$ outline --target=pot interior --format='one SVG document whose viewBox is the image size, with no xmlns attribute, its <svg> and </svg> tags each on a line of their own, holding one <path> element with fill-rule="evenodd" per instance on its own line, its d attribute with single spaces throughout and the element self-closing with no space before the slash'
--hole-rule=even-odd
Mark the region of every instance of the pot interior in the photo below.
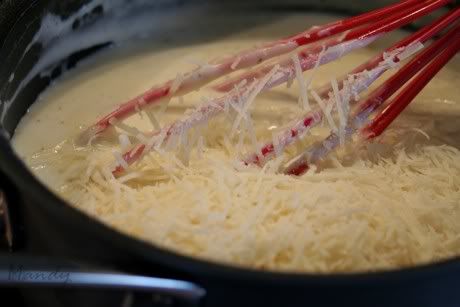
<svg viewBox="0 0 460 307">
<path fill-rule="evenodd" d="M 387 4 L 393 1 L 353 1 L 344 3 L 343 1 L 249 1 L 222 1 L 217 3 L 212 1 L 155 1 L 154 4 L 148 1 L 101 1 L 73 1 L 64 3 L 59 1 L 35 1 L 13 27 L 0 52 L 0 58 L 5 59 L 0 71 L 0 123 L 7 138 L 11 138 L 18 123 L 43 90 L 47 88 L 54 80 L 73 68 L 82 60 L 106 48 L 128 43 L 132 43 L 131 38 L 145 39 L 145 31 L 150 39 L 165 40 L 165 33 L 203 33 L 203 35 L 191 35 L 182 41 L 184 45 L 208 41 L 262 24 L 268 20 L 256 18 L 257 14 L 268 12 L 276 18 L 276 12 L 296 12 L 313 10 L 354 14 Z M 207 16 L 217 15 L 223 11 L 231 11 L 235 14 L 252 14 L 256 17 L 248 24 L 238 24 L 230 28 L 210 28 L 208 23 L 196 21 Z M 184 12 L 188 18 L 174 19 L 179 12 Z M 139 22 L 151 19 L 151 24 Z M 101 32 L 101 26 L 110 30 Z"/>
</svg>

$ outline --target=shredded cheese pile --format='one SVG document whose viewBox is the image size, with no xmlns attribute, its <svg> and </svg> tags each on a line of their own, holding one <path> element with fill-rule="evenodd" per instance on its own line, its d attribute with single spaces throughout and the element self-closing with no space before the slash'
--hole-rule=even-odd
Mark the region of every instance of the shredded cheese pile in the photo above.
<svg viewBox="0 0 460 307">
<path fill-rule="evenodd" d="M 46 164 L 62 172 L 62 180 L 57 192 L 83 211 L 128 234 L 181 253 L 214 261 L 261 269 L 319 272 L 373 270 L 407 266 L 434 261 L 460 254 L 460 153 L 458 149 L 445 145 L 433 145 L 416 130 L 408 132 L 396 126 L 377 142 L 354 148 L 354 153 L 343 150 L 323 163 L 320 173 L 313 169 L 299 178 L 279 174 L 278 169 L 282 162 L 289 158 L 290 150 L 260 168 L 241 164 L 235 157 L 236 146 L 225 141 L 227 129 L 220 129 L 222 122 L 214 120 L 204 134 L 208 144 L 192 152 L 187 167 L 172 153 L 152 151 L 127 174 L 115 179 L 109 171 L 108 162 L 113 158 L 111 145 L 100 145 L 76 150 L 69 144 L 62 145 L 52 153 L 35 157 L 35 166 Z M 268 130 L 256 129 L 257 138 L 268 137 Z M 308 143 L 323 138 L 311 136 Z"/>
</svg>

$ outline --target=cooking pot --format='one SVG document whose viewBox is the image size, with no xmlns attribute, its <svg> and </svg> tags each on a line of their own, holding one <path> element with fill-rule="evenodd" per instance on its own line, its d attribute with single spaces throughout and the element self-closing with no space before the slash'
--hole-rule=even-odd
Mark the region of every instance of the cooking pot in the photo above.
<svg viewBox="0 0 460 307">
<path fill-rule="evenodd" d="M 393 1 L 275 0 L 191 1 L 169 0 L 144 1 L 138 0 L 39 0 L 33 1 L 3 1 L 0 7 L 0 202 L 2 209 L 2 232 L 5 232 L 4 251 L 0 258 L 0 285 L 21 288 L 21 293 L 27 303 L 40 306 L 105 306 L 158 305 L 162 306 L 185 305 L 208 306 L 402 306 L 460 306 L 460 259 L 456 258 L 433 264 L 387 271 L 362 273 L 324 274 L 269 272 L 234 267 L 183 256 L 128 236 L 108 227 L 66 204 L 35 178 L 11 147 L 10 140 L 19 121 L 36 98 L 54 79 L 73 67 L 81 60 L 118 42 L 124 26 L 134 20 L 138 14 L 151 14 L 154 31 L 150 36 L 182 27 L 198 31 L 209 14 L 228 12 L 232 14 L 252 14 L 256 12 L 269 12 L 318 10 L 348 14 L 355 14 L 388 4 Z M 96 35 L 97 25 L 108 20 L 116 21 L 108 24 L 111 31 Z M 181 9 L 194 12 L 184 18 L 173 18 Z M 236 24 L 234 28 L 221 30 L 229 32 L 237 31 L 242 28 Z M 216 38 L 223 33 L 215 32 Z"/>
</svg>

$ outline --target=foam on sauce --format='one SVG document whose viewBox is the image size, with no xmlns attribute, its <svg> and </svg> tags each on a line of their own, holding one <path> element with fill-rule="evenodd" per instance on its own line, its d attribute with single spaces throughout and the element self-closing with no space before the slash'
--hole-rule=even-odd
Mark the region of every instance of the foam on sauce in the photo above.
<svg viewBox="0 0 460 307">
<path fill-rule="evenodd" d="M 304 30 L 310 26 L 336 20 L 336 16 L 314 14 L 262 15 L 219 18 L 218 25 L 210 23 L 209 33 L 200 32 L 197 41 L 187 33 L 179 33 L 173 38 L 122 48 L 115 48 L 92 58 L 65 75 L 40 97 L 20 123 L 13 138 L 14 147 L 35 174 L 54 191 L 79 209 L 124 232 L 188 255 L 244 266 L 280 270 L 318 271 L 322 272 L 368 270 L 406 266 L 433 261 L 460 254 L 460 106 L 458 82 L 460 78 L 460 57 L 454 58 L 425 89 L 384 135 L 373 143 L 343 148 L 318 165 L 318 174 L 312 171 L 298 178 L 284 176 L 277 172 L 279 166 L 308 144 L 322 140 L 329 131 L 327 124 L 314 129 L 298 144 L 289 148 L 286 154 L 269 163 L 262 169 L 238 165 L 241 154 L 236 141 L 228 142 L 230 126 L 224 115 L 201 128 L 205 143 L 192 153 L 188 165 L 170 154 L 152 153 L 133 168 L 133 174 L 143 175 L 116 179 L 106 175 L 102 166 L 113 161 L 112 149 L 119 149 L 116 137 L 91 148 L 74 148 L 72 141 L 79 132 L 115 106 L 154 85 L 196 66 L 196 62 L 204 61 Z M 251 109 L 255 134 L 259 142 L 270 140 L 274 132 L 299 114 L 299 89 L 295 80 L 292 87 L 280 86 L 257 97 Z M 406 33 L 396 32 L 334 63 L 326 65 L 316 72 L 311 88 L 324 84 L 350 70 L 385 47 L 403 37 Z M 205 89 L 185 96 L 184 101 L 174 98 L 159 120 L 162 125 L 182 116 L 185 111 L 202 103 L 202 97 L 219 97 L 217 93 Z M 231 28 L 235 23 L 246 24 L 248 30 L 207 41 L 202 37 L 214 36 L 217 27 Z M 147 117 L 136 115 L 125 122 L 144 132 L 153 129 Z M 248 137 L 241 148 L 248 151 L 253 147 Z"/>
</svg>

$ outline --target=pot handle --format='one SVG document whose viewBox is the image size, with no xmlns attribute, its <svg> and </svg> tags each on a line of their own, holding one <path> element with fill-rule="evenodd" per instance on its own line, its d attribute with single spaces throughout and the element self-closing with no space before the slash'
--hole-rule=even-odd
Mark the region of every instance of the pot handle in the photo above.
<svg viewBox="0 0 460 307">
<path fill-rule="evenodd" d="M 43 288 L 97 290 L 115 290 L 126 291 L 130 293 L 143 293 L 152 294 L 155 301 L 166 306 L 170 306 L 178 304 L 181 306 L 200 306 L 206 293 L 205 289 L 194 283 L 180 280 L 127 274 L 118 272 L 108 271 L 69 269 L 66 270 L 64 265 L 57 265 L 49 263 L 63 263 L 62 260 L 56 260 L 25 255 L 19 255 L 15 253 L 8 254 L 0 254 L 0 287 L 25 288 Z"/>
<path fill-rule="evenodd" d="M 199 306 L 206 293 L 205 289 L 191 282 L 173 279 L 134 275 L 118 272 L 99 270 L 84 270 L 79 266 L 74 265 L 60 259 L 41 258 L 35 256 L 23 255 L 13 252 L 13 233 L 12 226 L 14 225 L 7 201 L 7 196 L 4 190 L 5 187 L 0 186 L 0 250 L 5 252 L 0 254 L 0 287 L 29 288 L 57 288 L 95 290 L 117 290 L 152 294 L 156 302 L 168 306 L 173 302 L 177 302 L 182 306 Z"/>
</svg>

